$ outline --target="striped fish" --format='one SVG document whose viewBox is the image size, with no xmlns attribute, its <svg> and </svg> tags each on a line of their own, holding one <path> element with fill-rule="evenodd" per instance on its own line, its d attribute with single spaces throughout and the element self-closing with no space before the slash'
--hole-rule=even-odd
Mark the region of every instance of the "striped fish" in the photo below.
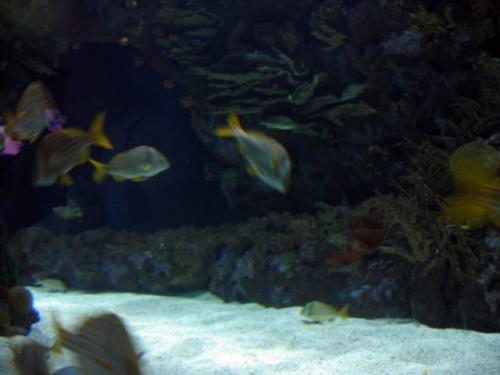
<svg viewBox="0 0 500 375">
<path fill-rule="evenodd" d="M 139 357 L 135 350 L 134 346 L 125 326 L 121 319 L 116 314 L 110 313 L 106 313 L 86 319 L 81 325 L 75 334 L 67 330 L 55 319 L 56 331 L 56 339 L 51 351 L 56 354 L 61 352 L 63 348 L 71 351 L 76 354 L 79 368 L 79 370 L 82 374 L 103 375 L 140 375 Z"/>
<path fill-rule="evenodd" d="M 142 145 L 116 155 L 110 160 L 109 164 L 105 165 L 92 159 L 88 160 L 96 169 L 93 176 L 94 181 L 101 183 L 107 174 L 111 175 L 117 181 L 129 180 L 136 181 L 143 181 L 156 175 L 164 171 L 170 167 L 170 163 L 166 157 L 158 150 L 150 146 Z"/>
<path fill-rule="evenodd" d="M 33 143 L 39 136 L 47 124 L 47 116 L 45 111 L 49 109 L 53 109 L 55 106 L 53 98 L 46 86 L 41 81 L 34 81 L 26 88 L 17 104 L 15 114 L 6 113 L 6 118 L 7 130 L 11 138 L 15 140 L 28 140 Z"/>
<path fill-rule="evenodd" d="M 234 137 L 238 142 L 238 148 L 240 152 L 247 161 L 246 169 L 249 174 L 257 177 L 264 183 L 270 187 L 284 194 L 288 191 L 291 179 L 291 169 L 292 165 L 287 151 L 284 146 L 274 139 L 261 132 L 253 131 L 245 131 L 242 127 L 236 113 L 230 113 L 228 116 L 228 126 L 215 129 L 215 134 L 219 137 Z"/>
<path fill-rule="evenodd" d="M 47 135 L 43 138 L 38 147 L 35 159 L 34 178 L 34 187 L 49 186 L 53 184 L 57 181 L 63 185 L 70 185 L 73 181 L 68 173 L 76 166 L 84 163 L 89 159 L 91 146 L 96 145 L 108 149 L 112 149 L 112 144 L 103 131 L 105 117 L 103 113 L 99 113 L 94 119 L 87 133 L 77 128 L 69 128 L 54 132 Z"/>
</svg>

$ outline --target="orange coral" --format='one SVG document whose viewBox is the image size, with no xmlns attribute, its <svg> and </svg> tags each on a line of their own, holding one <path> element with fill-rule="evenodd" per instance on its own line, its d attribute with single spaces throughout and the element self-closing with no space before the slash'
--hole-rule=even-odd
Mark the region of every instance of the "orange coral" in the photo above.
<svg viewBox="0 0 500 375">
<path fill-rule="evenodd" d="M 373 248 L 381 243 L 385 235 L 384 229 L 382 225 L 381 215 L 371 209 L 368 214 L 358 217 L 351 226 L 352 234 L 352 241 L 349 249 L 336 251 L 325 259 L 324 265 L 337 268 L 351 265 L 360 266 L 364 260 L 365 257 L 373 253 Z"/>
</svg>

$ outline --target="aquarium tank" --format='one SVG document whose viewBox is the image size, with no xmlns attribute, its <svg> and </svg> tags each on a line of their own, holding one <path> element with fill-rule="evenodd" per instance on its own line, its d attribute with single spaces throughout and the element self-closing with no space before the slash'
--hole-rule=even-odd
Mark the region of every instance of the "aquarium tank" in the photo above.
<svg viewBox="0 0 500 375">
<path fill-rule="evenodd" d="M 354 375 L 500 375 L 500 2 L 489 0 L 0 0 L 0 375 L 265 375 L 269 374 Z"/>
</svg>

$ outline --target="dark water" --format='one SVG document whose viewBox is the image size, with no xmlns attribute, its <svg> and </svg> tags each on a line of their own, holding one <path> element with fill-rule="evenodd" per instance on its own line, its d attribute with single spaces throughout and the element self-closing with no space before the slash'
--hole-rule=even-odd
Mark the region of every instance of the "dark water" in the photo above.
<svg viewBox="0 0 500 375">
<path fill-rule="evenodd" d="M 152 230 L 183 225 L 207 225 L 221 223 L 228 214 L 228 207 L 216 182 L 207 182 L 203 170 L 205 164 L 214 160 L 196 137 L 190 126 L 190 114 L 178 103 L 183 93 L 181 88 L 166 90 L 163 86 L 164 77 L 149 66 L 135 67 L 131 60 L 138 53 L 132 49 L 100 44 L 92 44 L 75 51 L 61 61 L 62 69 L 59 77 L 48 81 L 49 86 L 68 119 L 68 126 L 88 127 L 94 115 L 102 110 L 106 112 L 105 132 L 111 139 L 114 146 L 113 152 L 119 152 L 143 144 L 151 145 L 167 155 L 172 165 L 168 172 L 142 183 L 117 183 L 110 178 L 101 185 L 96 185 L 91 179 L 92 168 L 86 166 L 71 173 L 77 183 L 68 189 L 55 186 L 41 189 L 31 189 L 31 163 L 36 145 L 27 145 L 20 157 L 12 161 L 7 161 L 3 175 L 1 201 L 9 232 L 34 224 L 50 213 L 53 206 L 66 204 L 66 197 L 71 197 L 90 211 L 86 218 L 89 226 L 103 225 L 118 229 Z M 97 160 L 108 161 L 114 153 L 94 149 L 92 156 Z M 85 223 L 80 222 L 80 228 L 85 227 Z"/>
</svg>

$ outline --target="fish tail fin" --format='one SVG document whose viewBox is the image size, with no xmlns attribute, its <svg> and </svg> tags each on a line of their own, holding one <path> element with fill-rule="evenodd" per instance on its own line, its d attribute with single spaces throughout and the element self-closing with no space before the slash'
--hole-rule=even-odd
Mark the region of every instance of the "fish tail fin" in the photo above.
<svg viewBox="0 0 500 375">
<path fill-rule="evenodd" d="M 56 313 L 52 311 L 52 316 L 53 324 L 55 328 L 56 335 L 55 340 L 51 348 L 51 352 L 54 354 L 61 354 L 62 352 L 62 341 L 63 341 L 62 337 L 64 330 L 60 321 Z"/>
<path fill-rule="evenodd" d="M 445 221 L 459 226 L 465 229 L 481 227 L 489 222 L 500 228 L 500 206 L 496 200 L 490 196 L 481 196 L 477 194 L 457 193 L 447 199 L 443 208 L 442 213 Z"/>
<path fill-rule="evenodd" d="M 72 177 L 68 174 L 67 173 L 58 177 L 57 182 L 61 185 L 66 187 L 71 185 L 74 183 Z"/>
<path fill-rule="evenodd" d="M 348 312 L 349 308 L 349 304 L 345 304 L 338 312 L 340 318 L 343 320 L 347 319 L 349 317 Z"/>
<path fill-rule="evenodd" d="M 105 120 L 105 113 L 101 112 L 96 115 L 89 129 L 89 133 L 93 140 L 94 144 L 107 149 L 113 149 L 112 143 L 107 136 L 103 132 Z"/>
<path fill-rule="evenodd" d="M 107 170 L 106 165 L 93 159 L 89 159 L 89 161 L 95 168 L 95 170 L 93 174 L 93 178 L 94 182 L 99 183 L 103 183 L 101 182 L 105 179 L 107 172 Z"/>
<path fill-rule="evenodd" d="M 233 137 L 237 134 L 243 132 L 243 130 L 240 122 L 238 117 L 235 112 L 230 112 L 228 115 L 227 121 L 228 127 L 220 127 L 216 129 L 215 130 L 215 135 L 219 137 Z"/>
</svg>

